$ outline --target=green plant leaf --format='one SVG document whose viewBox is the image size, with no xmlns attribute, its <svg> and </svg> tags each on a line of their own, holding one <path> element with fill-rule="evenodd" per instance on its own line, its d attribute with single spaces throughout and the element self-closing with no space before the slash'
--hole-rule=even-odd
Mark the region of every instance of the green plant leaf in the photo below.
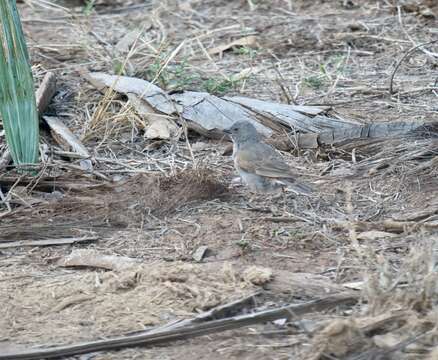
<svg viewBox="0 0 438 360">
<path fill-rule="evenodd" d="M 0 35 L 0 113 L 5 131 L 7 143 L 15 165 L 26 164 L 35 164 L 38 160 L 39 126 L 32 73 L 27 49 L 15 0 L 1 0 L 0 5 L 0 16 L 1 20 Z"/>
</svg>

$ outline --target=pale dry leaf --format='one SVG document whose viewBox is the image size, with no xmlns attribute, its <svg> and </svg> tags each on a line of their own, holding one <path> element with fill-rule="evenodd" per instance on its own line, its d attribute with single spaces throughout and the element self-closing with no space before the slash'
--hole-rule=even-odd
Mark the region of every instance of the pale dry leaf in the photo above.
<svg viewBox="0 0 438 360">
<path fill-rule="evenodd" d="M 208 52 L 209 55 L 221 54 L 223 52 L 232 48 L 232 47 L 241 46 L 241 47 L 246 46 L 251 47 L 255 45 L 256 43 L 256 37 L 252 35 L 251 36 L 247 36 L 233 41 L 225 44 L 222 44 L 216 47 L 209 49 Z"/>
<path fill-rule="evenodd" d="M 153 121 L 145 131 L 145 137 L 148 139 L 158 139 L 167 140 L 173 137 L 177 132 L 177 127 L 175 123 L 165 118 L 160 118 Z"/>
<path fill-rule="evenodd" d="M 142 118 L 146 119 L 149 124 L 145 132 L 145 137 L 148 139 L 158 139 L 167 140 L 175 136 L 178 131 L 178 127 L 173 120 L 168 118 L 163 115 L 156 113 L 153 107 L 143 100 L 136 94 L 128 93 L 127 95 L 130 102 L 136 111 Z"/>
</svg>

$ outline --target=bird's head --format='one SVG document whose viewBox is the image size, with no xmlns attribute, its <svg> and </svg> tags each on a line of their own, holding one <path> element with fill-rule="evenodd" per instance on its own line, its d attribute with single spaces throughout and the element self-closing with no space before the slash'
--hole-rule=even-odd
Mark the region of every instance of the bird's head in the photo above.
<svg viewBox="0 0 438 360">
<path fill-rule="evenodd" d="M 237 121 L 230 127 L 224 130 L 225 133 L 229 134 L 234 142 L 242 143 L 253 140 L 254 141 L 260 141 L 260 136 L 255 127 L 250 122 L 246 121 Z"/>
</svg>

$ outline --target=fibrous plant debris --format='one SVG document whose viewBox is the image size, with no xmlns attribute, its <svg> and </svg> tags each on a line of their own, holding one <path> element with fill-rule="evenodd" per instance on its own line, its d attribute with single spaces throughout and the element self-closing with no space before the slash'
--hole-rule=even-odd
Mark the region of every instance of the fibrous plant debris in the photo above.
<svg viewBox="0 0 438 360">
<path fill-rule="evenodd" d="M 220 175 L 209 169 L 202 168 L 194 170 L 189 169 L 170 176 L 144 175 L 137 175 L 124 181 L 95 188 L 91 187 L 64 194 L 58 192 L 59 196 L 46 200 L 39 207 L 39 213 L 18 213 L 16 220 L 28 218 L 32 219 L 32 223 L 26 230 L 13 227 L 4 226 L 3 239 L 11 240 L 17 237 L 39 237 L 43 234 L 55 237 L 58 230 L 63 236 L 70 223 L 70 231 L 81 231 L 78 229 L 90 229 L 102 227 L 116 228 L 131 226 L 139 226 L 146 215 L 165 216 L 175 213 L 178 209 L 196 202 L 212 200 L 225 196 L 228 190 Z M 47 224 L 48 219 L 56 220 L 56 224 L 50 231 L 50 225 Z M 52 184 L 56 188 L 56 183 L 62 184 L 63 180 L 59 179 Z"/>
</svg>

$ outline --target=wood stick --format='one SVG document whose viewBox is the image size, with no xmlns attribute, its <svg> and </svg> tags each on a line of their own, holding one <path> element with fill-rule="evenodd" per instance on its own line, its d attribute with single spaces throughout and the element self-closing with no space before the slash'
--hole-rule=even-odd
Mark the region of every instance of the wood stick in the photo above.
<svg viewBox="0 0 438 360">
<path fill-rule="evenodd" d="M 83 237 L 79 238 L 63 238 L 55 239 L 33 240 L 23 240 L 8 242 L 0 242 L 0 249 L 4 249 L 8 248 L 19 247 L 43 246 L 58 245 L 74 244 L 75 243 L 82 242 L 93 241 L 98 239 L 98 237 Z"/>
<path fill-rule="evenodd" d="M 300 304 L 290 305 L 249 314 L 242 315 L 203 323 L 154 333 L 145 333 L 123 336 L 117 338 L 94 341 L 76 344 L 43 349 L 35 349 L 27 351 L 5 354 L 0 354 L 0 360 L 16 360 L 51 359 L 89 353 L 98 351 L 111 350 L 129 347 L 162 344 L 177 340 L 188 339 L 251 325 L 284 318 L 288 319 L 302 316 L 308 313 L 316 312 L 326 310 L 341 305 L 352 305 L 356 303 L 358 299 L 357 297 L 348 293 L 316 300 Z"/>
<path fill-rule="evenodd" d="M 37 108 L 40 115 L 41 116 L 47 108 L 51 100 L 56 92 L 56 76 L 51 72 L 47 72 L 41 84 L 36 93 L 36 98 Z"/>
<path fill-rule="evenodd" d="M 63 147 L 69 147 L 75 152 L 86 157 L 91 157 L 88 151 L 85 147 L 70 130 L 58 117 L 48 116 L 44 116 L 43 118 L 51 129 L 55 141 L 59 143 Z"/>
</svg>

